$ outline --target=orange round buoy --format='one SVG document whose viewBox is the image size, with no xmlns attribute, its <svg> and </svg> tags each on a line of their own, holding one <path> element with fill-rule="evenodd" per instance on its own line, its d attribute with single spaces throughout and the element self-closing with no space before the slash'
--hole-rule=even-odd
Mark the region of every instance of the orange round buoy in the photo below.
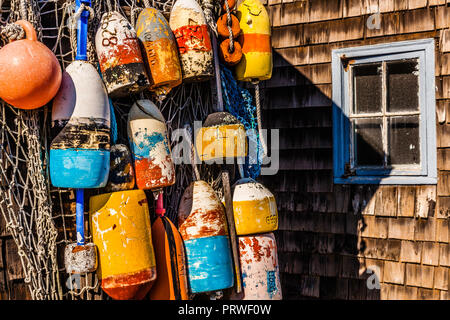
<svg viewBox="0 0 450 320">
<path fill-rule="evenodd" d="M 228 4 L 230 10 L 232 10 L 236 4 L 236 0 L 227 0 Z M 226 10 L 226 8 L 225 1 L 222 0 L 221 3 L 222 1 L 222 8 L 225 12 Z"/>
<path fill-rule="evenodd" d="M 229 37 L 229 30 L 227 24 L 228 19 L 227 18 L 227 14 L 223 14 L 225 15 L 220 16 L 217 22 L 217 30 L 220 36 L 227 38 Z M 232 34 L 233 38 L 237 38 L 239 36 L 240 32 L 240 23 L 236 16 L 232 14 L 231 15 L 231 26 Z"/>
<path fill-rule="evenodd" d="M 0 96 L 3 100 L 17 108 L 24 109 L 36 109 L 48 103 L 56 94 L 60 86 L 62 78 L 61 68 L 57 59 L 53 52 L 42 43 L 37 40 L 36 32 L 30 22 L 24 20 L 20 20 L 14 23 L 22 26 L 26 34 L 26 39 L 15 41 L 4 46 L 0 51 Z"/>
<path fill-rule="evenodd" d="M 220 45 L 219 55 L 222 61 L 226 64 L 230 66 L 233 66 L 239 63 L 242 57 L 242 49 L 239 43 L 238 42 L 234 42 L 234 48 L 233 52 L 230 52 L 229 48 L 230 40 L 226 38 Z"/>
</svg>

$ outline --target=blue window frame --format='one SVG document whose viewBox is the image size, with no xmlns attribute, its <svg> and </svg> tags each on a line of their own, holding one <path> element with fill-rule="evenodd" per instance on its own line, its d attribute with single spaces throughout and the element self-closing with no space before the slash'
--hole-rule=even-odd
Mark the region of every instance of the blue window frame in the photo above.
<svg viewBox="0 0 450 320">
<path fill-rule="evenodd" d="M 434 38 L 332 50 L 333 118 L 334 182 L 338 184 L 437 184 L 436 152 L 435 95 L 435 49 Z"/>
</svg>

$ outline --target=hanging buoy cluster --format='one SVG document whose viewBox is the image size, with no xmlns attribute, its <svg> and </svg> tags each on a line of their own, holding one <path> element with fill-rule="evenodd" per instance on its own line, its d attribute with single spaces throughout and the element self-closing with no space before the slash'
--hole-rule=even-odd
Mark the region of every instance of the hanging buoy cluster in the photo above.
<svg viewBox="0 0 450 320">
<path fill-rule="evenodd" d="M 196 0 L 177 0 L 172 8 L 169 21 L 147 1 L 136 22 L 136 30 L 119 11 L 108 10 L 102 16 L 94 38 L 98 67 L 89 62 L 87 50 L 90 1 L 75 0 L 79 20 L 77 30 L 77 52 L 75 60 L 62 72 L 55 55 L 44 45 L 38 41 L 32 25 L 26 21 L 15 22 L 25 30 L 26 39 L 15 41 L 0 49 L 0 97 L 19 109 L 35 109 L 52 101 L 51 128 L 52 139 L 49 150 L 49 168 L 51 184 L 55 187 L 76 189 L 76 243 L 67 244 L 64 254 L 66 272 L 72 275 L 96 271 L 104 292 L 114 299 L 189 299 L 194 294 L 206 293 L 212 295 L 235 286 L 237 291 L 243 290 L 245 299 L 282 299 L 275 237 L 272 232 L 278 229 L 278 213 L 274 195 L 260 183 L 243 175 L 231 188 L 227 168 L 223 167 L 223 185 L 226 201 L 224 205 L 210 184 L 200 178 L 197 167 L 192 164 L 197 177 L 184 191 L 178 206 L 178 228 L 165 216 L 164 189 L 176 184 L 176 172 L 165 118 L 155 103 L 144 97 L 143 92 L 149 90 L 156 100 L 162 100 L 181 82 L 206 81 L 221 72 L 214 68 L 218 55 L 227 66 L 235 66 L 236 79 L 253 82 L 270 79 L 272 71 L 269 16 L 259 0 L 244 0 L 236 10 L 236 0 L 223 0 L 221 4 L 222 14 L 217 21 L 217 31 L 220 38 L 219 54 L 202 9 Z M 192 153 L 208 164 L 242 160 L 249 152 L 243 117 L 222 111 L 209 114 L 191 142 Z M 133 98 L 127 121 L 127 139 L 117 137 L 117 126 L 112 98 Z M 104 188 L 90 197 L 88 213 L 93 243 L 86 243 L 84 233 L 84 189 Z M 154 196 L 156 218 L 152 226 L 146 191 Z"/>
</svg>

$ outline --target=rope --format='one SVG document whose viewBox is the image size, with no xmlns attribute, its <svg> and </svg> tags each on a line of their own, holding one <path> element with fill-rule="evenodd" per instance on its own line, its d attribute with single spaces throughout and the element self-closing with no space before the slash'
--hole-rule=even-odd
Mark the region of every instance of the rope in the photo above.
<svg viewBox="0 0 450 320">
<path fill-rule="evenodd" d="M 255 98 L 256 104 L 257 120 L 259 136 L 261 142 L 263 153 L 264 158 L 267 154 L 267 146 L 264 137 L 262 133 L 262 128 L 261 111 L 260 98 L 259 81 L 255 82 L 251 82 L 255 85 Z"/>
<path fill-rule="evenodd" d="M 110 0 L 106 0 L 106 4 L 109 12 L 113 11 L 111 1 Z"/>
<path fill-rule="evenodd" d="M 22 39 L 25 37 L 25 33 L 22 27 L 21 26 L 14 23 L 10 23 L 3 27 L 0 32 L 0 36 L 7 41 L 17 40 Z"/>
<path fill-rule="evenodd" d="M 145 8 L 150 8 L 150 5 L 149 0 L 143 0 Z"/>
<path fill-rule="evenodd" d="M 227 19 L 227 27 L 229 34 L 229 41 L 230 39 L 229 48 L 229 53 L 233 53 L 234 51 L 234 43 L 231 25 L 232 25 L 232 21 L 228 0 L 224 0 L 225 5 L 226 9 Z"/>
</svg>

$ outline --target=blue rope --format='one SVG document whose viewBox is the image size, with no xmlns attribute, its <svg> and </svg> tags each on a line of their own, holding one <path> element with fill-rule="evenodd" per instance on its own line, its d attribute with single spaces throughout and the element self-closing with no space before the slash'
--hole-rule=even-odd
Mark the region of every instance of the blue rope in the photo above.
<svg viewBox="0 0 450 320">
<path fill-rule="evenodd" d="M 256 152 L 252 152 L 249 150 L 248 155 L 245 159 L 244 170 L 245 177 L 250 177 L 255 179 L 260 175 L 262 158 L 262 149 L 260 145 L 259 134 L 257 128 L 256 106 L 253 103 L 253 99 L 249 91 L 238 86 L 237 82 L 234 78 L 231 71 L 221 64 L 220 69 L 224 105 L 227 111 L 237 118 L 244 126 L 246 130 L 253 129 L 251 134 L 248 135 L 249 143 L 249 147 L 256 145 Z"/>
</svg>

